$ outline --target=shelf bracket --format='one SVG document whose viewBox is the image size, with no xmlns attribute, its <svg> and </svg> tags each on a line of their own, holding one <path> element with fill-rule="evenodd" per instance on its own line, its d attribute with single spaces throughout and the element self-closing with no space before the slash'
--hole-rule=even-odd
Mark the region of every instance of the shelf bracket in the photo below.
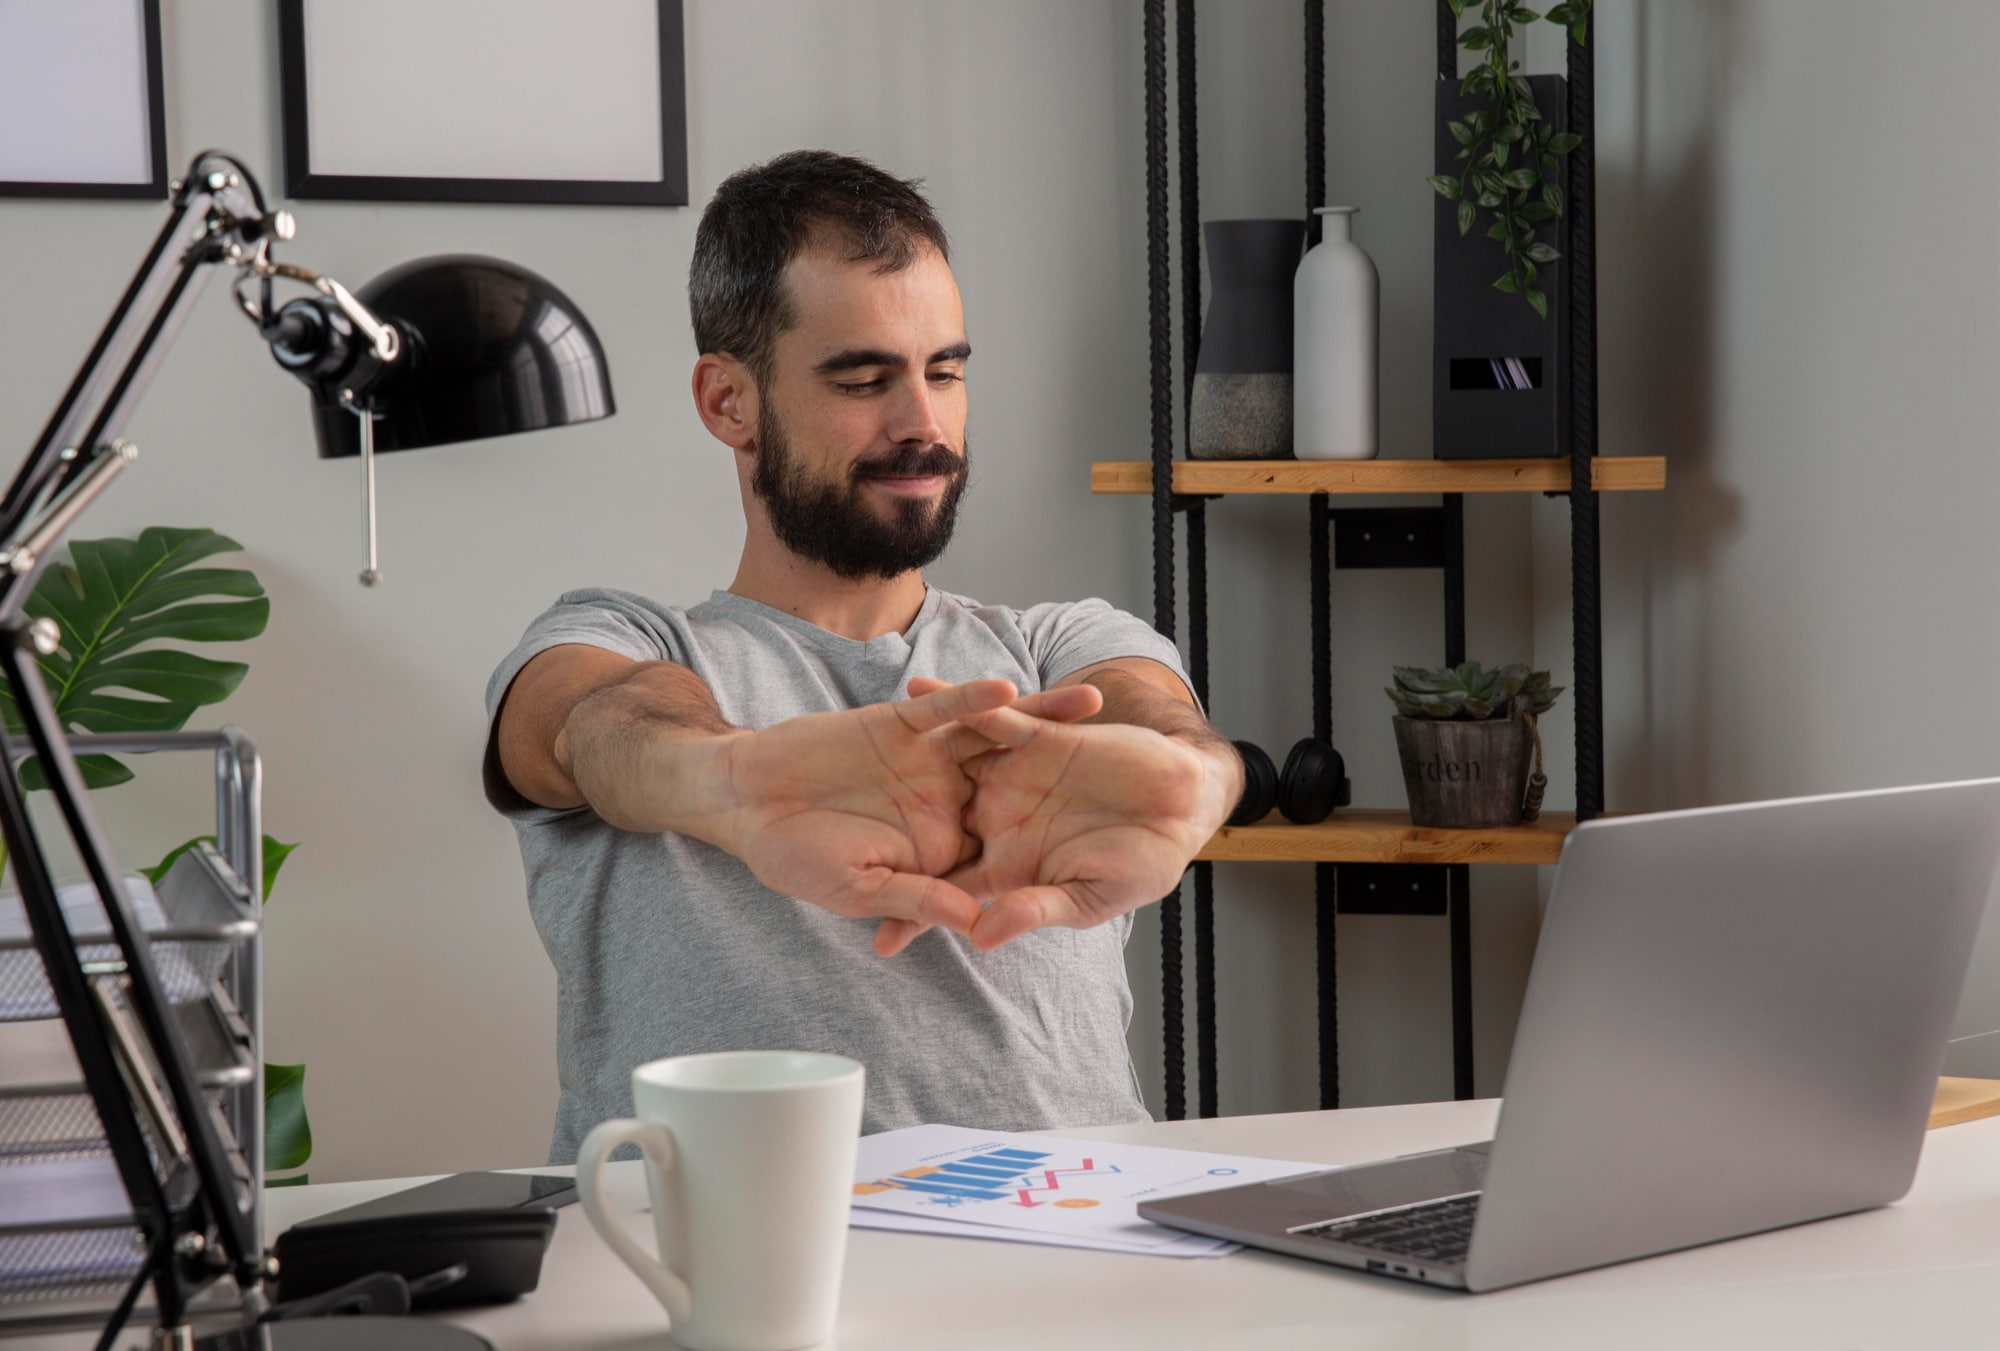
<svg viewBox="0 0 2000 1351">
<path fill-rule="evenodd" d="M 1339 570 L 1441 568 L 1445 566 L 1445 524 L 1443 507 L 1377 507 L 1369 508 L 1335 508 L 1331 513 L 1335 526 L 1334 567 Z"/>
<path fill-rule="evenodd" d="M 1344 863 L 1337 865 L 1339 909 L 1342 914 L 1443 916 L 1447 914 L 1449 866 L 1436 864 L 1388 864 Z"/>
</svg>

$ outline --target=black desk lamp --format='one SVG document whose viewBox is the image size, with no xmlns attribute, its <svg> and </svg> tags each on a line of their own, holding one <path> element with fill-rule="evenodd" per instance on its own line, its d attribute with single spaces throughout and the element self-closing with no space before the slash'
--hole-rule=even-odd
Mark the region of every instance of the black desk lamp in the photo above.
<svg viewBox="0 0 2000 1351">
<path fill-rule="evenodd" d="M 63 917 L 49 856 L 38 840 L 18 767 L 0 775 L 0 823 L 37 948 L 146 1247 L 145 1261 L 99 1341 L 109 1348 L 140 1293 L 150 1282 L 159 1313 L 155 1348 L 193 1348 L 188 1301 L 212 1281 L 230 1275 L 244 1294 L 245 1319 L 205 1346 L 335 1345 L 335 1324 L 290 1323 L 264 1299 L 263 1282 L 274 1272 L 253 1223 L 254 1176 L 248 1176 L 203 1096 L 72 753 L 36 659 L 61 641 L 53 620 L 24 618 L 24 605 L 66 530 L 136 455 L 118 436 L 212 266 L 237 268 L 236 297 L 280 362 L 310 388 L 320 455 L 364 458 L 368 525 L 367 585 L 376 583 L 373 453 L 458 442 L 602 418 L 614 412 L 604 354 L 587 320 L 554 286 L 526 270 L 489 258 L 453 256 L 409 262 L 352 293 L 336 281 L 270 256 L 295 230 L 289 212 L 268 210 L 254 177 L 233 157 L 213 151 L 198 155 L 171 199 L 168 220 L 0 504 L 0 673 L 15 693 L 32 749 L 101 904 L 121 960 L 85 964 Z M 347 1345 L 483 1347 L 484 1342 L 446 1324 L 373 1319 L 348 1325 Z M 346 1300 L 347 1309 L 401 1312 L 379 1283 Z M 316 294 L 274 306 L 278 278 L 310 284 Z M 0 736 L 9 767 L 19 758 Z"/>
</svg>

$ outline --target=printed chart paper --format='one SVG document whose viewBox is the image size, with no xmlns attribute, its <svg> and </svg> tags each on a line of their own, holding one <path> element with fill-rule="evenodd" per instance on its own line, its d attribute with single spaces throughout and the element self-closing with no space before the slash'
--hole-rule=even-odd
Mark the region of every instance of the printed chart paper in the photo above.
<svg viewBox="0 0 2000 1351">
<path fill-rule="evenodd" d="M 860 1142 L 853 1206 L 857 1209 L 949 1223 L 974 1232 L 997 1227 L 1058 1244 L 1083 1239 L 1129 1251 L 1160 1251 L 1160 1255 L 1191 1255 L 1209 1250 L 1186 1233 L 1139 1219 L 1136 1206 L 1143 1199 L 1276 1179 L 1323 1169 L 1325 1165 L 929 1125 L 864 1137 Z"/>
<path fill-rule="evenodd" d="M 1002 1241 L 1172 1257 L 1219 1257 L 1241 1250 L 1243 1244 L 1191 1233 L 1183 1234 L 1176 1242 L 1149 1246 L 1109 1240 L 1065 1236 L 1009 1229 L 991 1225 L 971 1224 L 855 1207 L 849 1212 L 852 1227 L 993 1241 Z"/>
</svg>

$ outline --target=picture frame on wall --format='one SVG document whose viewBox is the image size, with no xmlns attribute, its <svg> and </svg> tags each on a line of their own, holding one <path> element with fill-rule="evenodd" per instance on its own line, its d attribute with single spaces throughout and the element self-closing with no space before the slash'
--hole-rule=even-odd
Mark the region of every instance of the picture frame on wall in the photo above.
<svg viewBox="0 0 2000 1351">
<path fill-rule="evenodd" d="M 164 200 L 168 195 L 160 0 L 5 0 L 0 5 L 0 197 L 78 198 Z"/>
<path fill-rule="evenodd" d="M 588 4 L 511 5 L 501 21 L 488 0 L 278 0 L 285 192 L 298 199 L 677 206 L 688 204 L 683 0 L 594 0 Z"/>
</svg>

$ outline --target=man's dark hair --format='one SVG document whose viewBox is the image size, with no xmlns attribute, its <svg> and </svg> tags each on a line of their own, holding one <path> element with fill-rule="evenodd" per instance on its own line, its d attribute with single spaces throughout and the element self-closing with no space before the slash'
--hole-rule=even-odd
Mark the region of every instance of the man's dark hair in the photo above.
<svg viewBox="0 0 2000 1351">
<path fill-rule="evenodd" d="M 728 354 L 744 362 L 760 386 L 768 384 L 776 339 L 798 321 L 783 284 L 783 271 L 792 258 L 811 247 L 833 248 L 851 262 L 874 262 L 878 272 L 894 272 L 911 265 L 926 244 L 948 259 L 947 235 L 919 188 L 920 180 L 902 180 L 861 159 L 822 150 L 800 150 L 736 172 L 721 182 L 699 222 L 688 284 L 690 311 L 699 352 Z"/>
</svg>

